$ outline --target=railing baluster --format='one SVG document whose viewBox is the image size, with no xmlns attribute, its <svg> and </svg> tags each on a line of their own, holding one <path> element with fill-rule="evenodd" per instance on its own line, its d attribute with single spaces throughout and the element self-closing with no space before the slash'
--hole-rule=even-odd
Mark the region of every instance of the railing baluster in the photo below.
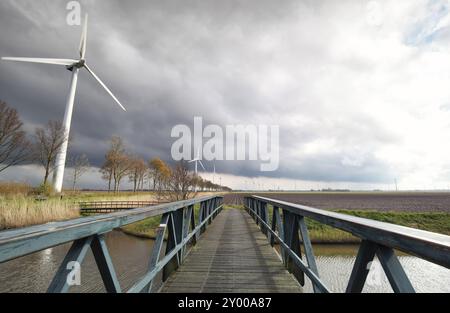
<svg viewBox="0 0 450 313">
<path fill-rule="evenodd" d="M 260 206 L 261 214 L 262 221 L 267 224 L 268 222 L 268 212 L 267 203 L 262 202 Z M 270 241 L 270 234 L 264 225 L 263 223 L 261 226 L 263 234 L 264 234 L 268 237 L 269 243 Z"/>
<path fill-rule="evenodd" d="M 259 214 L 259 208 L 260 202 L 257 200 L 255 200 L 255 221 L 258 226 L 259 224 L 259 218 L 258 220 Z"/>
<path fill-rule="evenodd" d="M 96 263 L 101 275 L 105 288 L 108 293 L 121 293 L 121 288 L 113 265 L 103 234 L 94 236 L 91 243 L 91 247 Z"/>
<path fill-rule="evenodd" d="M 299 229 L 296 215 L 286 210 L 283 210 L 283 217 L 284 227 L 285 241 L 292 251 L 302 259 L 302 255 L 300 245 L 299 233 Z M 305 282 L 303 272 L 292 260 L 288 255 L 286 265 L 288 269 L 296 278 L 303 287 Z"/>
<path fill-rule="evenodd" d="M 284 224 L 281 217 L 280 210 L 278 207 L 274 206 L 273 211 L 274 209 L 274 215 L 276 218 L 276 219 L 278 230 L 279 237 L 283 239 L 283 241 L 285 237 L 284 230 Z M 283 263 L 286 265 L 287 253 L 284 248 L 281 247 L 281 254 Z"/>
<path fill-rule="evenodd" d="M 379 260 L 389 281 L 391 286 L 396 293 L 414 293 L 415 291 L 403 268 L 393 250 L 393 249 L 378 245 L 377 254 Z"/>
<path fill-rule="evenodd" d="M 298 220 L 299 228 L 302 239 L 306 257 L 309 268 L 319 277 L 319 275 L 316 263 L 314 254 L 307 227 L 305 220 L 305 218 L 299 215 Z M 315 284 L 313 284 L 313 288 L 316 293 L 320 292 L 320 291 Z"/>
<path fill-rule="evenodd" d="M 174 212 L 170 215 L 169 228 L 169 235 L 168 241 L 166 247 L 166 255 L 170 253 L 182 240 L 183 218 L 183 207 Z M 163 281 L 165 282 L 173 271 L 175 271 L 180 265 L 181 258 L 180 257 L 180 252 L 178 252 L 174 258 L 164 267 L 163 276 Z"/>
<path fill-rule="evenodd" d="M 189 206 L 185 211 L 184 209 L 183 226 L 182 239 L 186 238 L 189 232 L 190 223 L 191 221 L 191 217 L 193 213 L 193 206 Z M 187 251 L 186 247 L 183 247 L 181 254 L 181 264 L 183 261 Z"/>
<path fill-rule="evenodd" d="M 275 232 L 276 232 L 277 226 L 277 218 L 276 211 L 278 210 L 274 205 L 272 211 L 271 229 Z M 275 238 L 276 237 L 272 236 L 270 238 L 270 243 L 272 247 L 275 245 Z"/>
<path fill-rule="evenodd" d="M 73 268 L 68 268 L 70 263 L 75 262 L 74 265 L 76 266 L 80 266 L 84 259 L 92 241 L 92 235 L 90 237 L 79 239 L 74 242 L 69 250 L 60 266 L 55 275 L 47 291 L 49 293 L 66 293 L 71 288 L 68 284 L 68 277 L 72 272 Z"/>
<path fill-rule="evenodd" d="M 156 237 L 153 248 L 151 254 L 148 267 L 148 273 L 154 270 L 160 258 L 165 235 L 169 220 L 171 214 L 165 213 L 162 217 L 158 228 L 156 233 Z M 152 287 L 153 283 L 153 280 L 144 287 L 143 292 L 147 293 L 151 292 Z"/>
<path fill-rule="evenodd" d="M 206 201 L 200 203 L 199 221 L 198 225 L 199 224 L 200 224 L 204 221 L 206 214 Z M 206 226 L 202 226 L 200 232 L 201 235 L 206 229 Z M 197 234 L 197 240 L 199 235 L 200 234 Z"/>
<path fill-rule="evenodd" d="M 191 218 L 190 222 L 192 231 L 194 231 L 196 227 L 195 216 L 195 208 L 193 204 L 192 206 L 192 211 Z M 192 237 L 192 241 L 193 245 L 196 245 L 197 243 L 198 237 L 198 233 L 197 233 Z"/>
<path fill-rule="evenodd" d="M 358 293 L 362 292 L 367 276 L 369 272 L 368 264 L 373 260 L 378 246 L 374 243 L 366 240 L 362 240 L 354 265 L 349 281 L 346 291 L 348 293 Z"/>
<path fill-rule="evenodd" d="M 207 214 L 205 214 L 209 217 L 212 211 L 213 201 L 214 200 L 208 200 L 207 203 Z M 210 225 L 211 223 L 211 219 L 208 219 L 207 225 Z"/>
</svg>

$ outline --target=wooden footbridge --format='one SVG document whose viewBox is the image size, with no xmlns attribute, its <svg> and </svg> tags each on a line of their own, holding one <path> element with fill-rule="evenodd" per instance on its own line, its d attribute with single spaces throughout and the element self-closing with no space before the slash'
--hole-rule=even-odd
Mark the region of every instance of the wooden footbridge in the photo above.
<svg viewBox="0 0 450 313">
<path fill-rule="evenodd" d="M 282 292 L 300 293 L 306 279 L 310 279 L 315 292 L 331 292 L 320 278 L 308 232 L 306 218 L 349 232 L 361 239 L 361 245 L 347 287 L 347 292 L 361 292 L 370 269 L 369 263 L 377 256 L 394 291 L 399 292 L 415 292 L 412 285 L 396 256 L 394 249 L 408 253 L 445 267 L 450 268 L 450 237 L 443 235 L 307 207 L 287 202 L 254 196 L 245 198 L 244 209 L 223 209 L 223 198 L 218 196 L 202 198 L 146 207 L 15 230 L 0 232 L 0 263 L 5 262 L 52 247 L 73 242 L 48 288 L 48 292 L 68 292 L 71 286 L 70 280 L 77 268 L 74 264 L 82 265 L 88 249 L 92 251 L 107 292 L 115 293 L 122 292 L 136 293 L 140 292 L 263 292 L 267 293 Z M 160 215 L 161 220 L 153 247 L 149 257 L 146 273 L 128 290 L 122 290 L 114 268 L 114 263 L 109 254 L 105 234 L 117 228 Z"/>
</svg>

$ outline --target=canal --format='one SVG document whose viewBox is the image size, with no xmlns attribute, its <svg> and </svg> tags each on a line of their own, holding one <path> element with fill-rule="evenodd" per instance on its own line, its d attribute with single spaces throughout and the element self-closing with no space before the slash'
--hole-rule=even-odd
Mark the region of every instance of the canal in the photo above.
<svg viewBox="0 0 450 313">
<path fill-rule="evenodd" d="M 0 292 L 45 292 L 54 274 L 68 249 L 69 244 L 49 249 L 12 261 L 0 265 L 0 276 L 2 280 L 0 287 Z M 114 231 L 106 235 L 108 246 L 122 289 L 127 290 L 145 273 L 153 241 L 130 236 L 118 231 Z M 317 263 L 320 275 L 324 282 L 333 292 L 344 292 L 348 281 L 358 246 L 354 245 L 315 245 L 314 249 L 317 259 Z M 450 292 L 450 275 L 448 269 L 442 267 L 415 257 L 400 254 L 399 259 L 417 292 Z M 72 288 L 70 292 L 105 292 L 91 251 L 89 252 L 81 268 L 81 285 Z M 372 266 L 377 270 L 371 271 L 364 292 L 392 292 L 387 279 L 381 269 L 381 265 L 376 260 Z M 312 292 L 312 288 L 308 280 L 304 288 L 304 292 Z"/>
</svg>

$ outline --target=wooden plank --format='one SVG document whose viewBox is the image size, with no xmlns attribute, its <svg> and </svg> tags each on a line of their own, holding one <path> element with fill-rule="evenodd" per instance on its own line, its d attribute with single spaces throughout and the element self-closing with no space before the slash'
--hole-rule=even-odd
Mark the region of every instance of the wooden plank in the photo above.
<svg viewBox="0 0 450 313">
<path fill-rule="evenodd" d="M 233 292 L 249 293 L 254 292 L 302 292 L 301 287 L 294 277 L 284 268 L 282 263 L 265 236 L 259 231 L 257 226 L 250 216 L 243 210 L 230 209 L 222 211 L 201 239 L 188 255 L 183 265 L 174 273 L 169 278 L 163 286 L 161 292 Z"/>
</svg>

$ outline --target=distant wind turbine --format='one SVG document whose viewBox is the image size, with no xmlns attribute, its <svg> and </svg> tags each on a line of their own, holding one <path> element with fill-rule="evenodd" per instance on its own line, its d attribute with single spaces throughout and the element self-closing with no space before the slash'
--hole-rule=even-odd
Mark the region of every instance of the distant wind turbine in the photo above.
<svg viewBox="0 0 450 313">
<path fill-rule="evenodd" d="M 85 68 L 97 81 L 115 101 L 125 112 L 126 110 L 124 107 L 109 89 L 91 69 L 86 63 L 85 55 L 86 55 L 87 34 L 88 16 L 86 13 L 85 21 L 82 33 L 79 51 L 80 57 L 78 60 L 74 59 L 60 59 L 26 58 L 4 57 L 1 60 L 10 61 L 60 65 L 65 66 L 68 70 L 72 72 L 72 77 L 69 94 L 67 99 L 63 127 L 65 134 L 65 140 L 58 153 L 55 165 L 56 168 L 54 178 L 54 190 L 58 193 L 62 191 L 63 179 L 67 153 L 68 144 L 75 97 L 77 87 L 78 75 L 80 69 Z"/>
<path fill-rule="evenodd" d="M 201 163 L 200 154 L 200 150 L 198 150 L 197 157 L 192 160 L 188 162 L 190 163 L 194 163 L 195 161 L 195 174 L 197 177 L 198 173 L 198 163 L 200 164 L 204 171 L 206 171 L 206 170 L 202 162 Z"/>
</svg>

